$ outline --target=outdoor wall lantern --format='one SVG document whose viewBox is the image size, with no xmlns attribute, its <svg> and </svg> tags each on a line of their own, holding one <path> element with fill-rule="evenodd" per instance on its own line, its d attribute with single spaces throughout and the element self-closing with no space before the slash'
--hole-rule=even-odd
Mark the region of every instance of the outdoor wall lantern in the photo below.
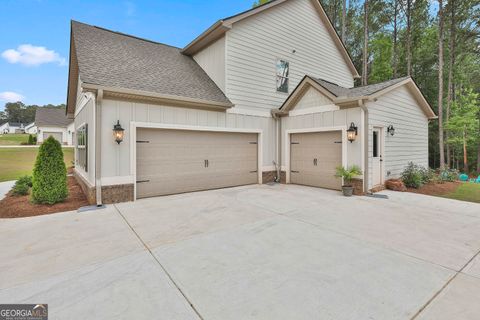
<svg viewBox="0 0 480 320">
<path fill-rule="evenodd" d="M 348 141 L 352 142 L 355 141 L 358 133 L 358 129 L 353 122 L 352 122 L 349 129 L 347 131 L 347 137 Z"/>
<path fill-rule="evenodd" d="M 115 139 L 115 141 L 119 144 L 122 142 L 124 137 L 124 133 L 125 129 L 122 128 L 119 122 L 119 120 L 117 120 L 117 124 L 114 125 L 113 131 L 113 135 Z"/>
<path fill-rule="evenodd" d="M 387 128 L 387 132 L 392 136 L 394 136 L 395 132 L 395 127 L 394 129 L 393 125 L 391 125 Z"/>
</svg>

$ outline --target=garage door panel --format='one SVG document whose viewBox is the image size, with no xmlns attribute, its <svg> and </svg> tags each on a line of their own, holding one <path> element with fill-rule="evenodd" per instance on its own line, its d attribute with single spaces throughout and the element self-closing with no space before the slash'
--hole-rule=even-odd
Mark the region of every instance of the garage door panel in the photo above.
<svg viewBox="0 0 480 320">
<path fill-rule="evenodd" d="M 257 134 L 192 131 L 151 129 L 138 129 L 137 140 L 144 143 L 137 143 L 137 181 L 144 181 L 137 184 L 137 194 L 138 198 L 187 192 L 250 184 L 258 183 L 258 176 L 256 172 L 258 165 L 257 144 Z"/>
<path fill-rule="evenodd" d="M 61 143 L 63 143 L 63 136 L 61 132 L 44 132 L 43 135 L 43 139 L 44 141 L 48 139 L 51 136 L 55 139 Z"/>
<path fill-rule="evenodd" d="M 291 134 L 291 159 L 290 163 L 291 169 L 290 182 L 292 183 L 331 189 L 341 189 L 341 179 L 335 177 L 336 167 L 342 164 L 342 133 L 338 131 L 324 132 Z"/>
</svg>

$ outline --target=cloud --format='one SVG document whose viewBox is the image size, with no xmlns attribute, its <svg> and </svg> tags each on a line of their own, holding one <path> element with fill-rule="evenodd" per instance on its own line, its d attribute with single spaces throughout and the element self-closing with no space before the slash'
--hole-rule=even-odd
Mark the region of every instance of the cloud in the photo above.
<svg viewBox="0 0 480 320">
<path fill-rule="evenodd" d="M 22 101 L 26 98 L 20 94 L 13 92 L 5 91 L 7 92 L 0 92 L 0 100 L 2 100 L 8 102 L 15 102 Z"/>
<path fill-rule="evenodd" d="M 53 50 L 48 50 L 47 48 L 39 46 L 35 46 L 28 44 L 22 44 L 16 49 L 8 49 L 2 53 L 2 57 L 12 64 L 19 63 L 28 66 L 37 66 L 46 63 L 57 63 L 62 66 L 66 64 L 66 60 Z"/>
</svg>

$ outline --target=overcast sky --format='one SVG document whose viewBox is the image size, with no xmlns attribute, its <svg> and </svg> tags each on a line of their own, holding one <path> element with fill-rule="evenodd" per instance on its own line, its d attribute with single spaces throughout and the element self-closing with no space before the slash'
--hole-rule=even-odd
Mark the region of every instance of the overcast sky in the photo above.
<svg viewBox="0 0 480 320">
<path fill-rule="evenodd" d="M 193 0 L 121 1 L 103 0 L 99 1 L 33 0 L 2 0 L 0 4 L 0 20 L 2 25 L 0 33 L 0 112 L 7 101 L 20 100 L 27 104 L 56 104 L 65 103 L 68 72 L 68 65 L 70 26 L 71 19 L 176 46 L 183 47 L 217 20 L 250 8 L 254 0 Z"/>
</svg>

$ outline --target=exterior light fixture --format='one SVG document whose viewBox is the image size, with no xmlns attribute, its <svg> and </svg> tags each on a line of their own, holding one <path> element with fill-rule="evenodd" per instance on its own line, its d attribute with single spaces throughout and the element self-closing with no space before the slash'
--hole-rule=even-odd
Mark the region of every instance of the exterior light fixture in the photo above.
<svg viewBox="0 0 480 320">
<path fill-rule="evenodd" d="M 351 143 L 356 140 L 356 138 L 358 134 L 358 129 L 353 122 L 352 122 L 349 129 L 347 131 L 347 138 Z"/>
<path fill-rule="evenodd" d="M 119 144 L 123 141 L 124 135 L 124 131 L 126 130 L 122 128 L 119 122 L 119 120 L 117 120 L 117 124 L 114 125 L 113 131 L 113 135 L 117 144 Z"/>
<path fill-rule="evenodd" d="M 393 125 L 391 125 L 387 128 L 387 132 L 392 136 L 394 136 L 395 132 L 395 127 L 394 129 Z"/>
</svg>

